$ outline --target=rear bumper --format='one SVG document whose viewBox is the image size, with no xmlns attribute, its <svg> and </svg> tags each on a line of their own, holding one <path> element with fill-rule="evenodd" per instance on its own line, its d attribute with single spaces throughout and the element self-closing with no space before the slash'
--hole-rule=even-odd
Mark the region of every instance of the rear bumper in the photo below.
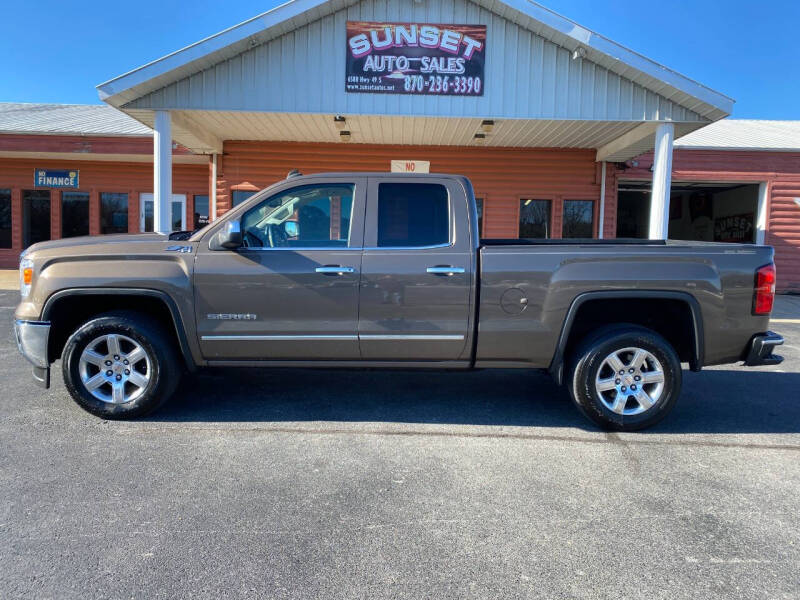
<svg viewBox="0 0 800 600">
<path fill-rule="evenodd" d="M 767 333 L 755 335 L 750 342 L 748 353 L 744 363 L 745 366 L 778 365 L 783 361 L 783 357 L 778 355 L 773 354 L 774 347 L 784 344 L 783 337 L 773 332 L 769 331 Z"/>
<path fill-rule="evenodd" d="M 48 358 L 48 343 L 50 328 L 50 322 L 16 320 L 14 326 L 15 336 L 20 353 L 33 365 L 33 377 L 37 384 L 47 389 L 50 384 L 50 364 Z"/>
</svg>

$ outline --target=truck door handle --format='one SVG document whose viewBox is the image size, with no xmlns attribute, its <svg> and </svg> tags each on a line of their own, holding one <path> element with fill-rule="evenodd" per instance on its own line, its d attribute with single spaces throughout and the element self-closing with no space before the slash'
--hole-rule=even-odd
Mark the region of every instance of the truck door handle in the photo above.
<svg viewBox="0 0 800 600">
<path fill-rule="evenodd" d="M 455 274 L 461 274 L 465 273 L 465 269 L 460 267 L 446 266 L 433 266 L 426 269 L 427 273 L 432 274 L 440 275 L 451 276 Z"/>
<path fill-rule="evenodd" d="M 335 265 L 327 265 L 325 266 L 317 267 L 314 272 L 330 275 L 338 275 L 340 276 L 346 273 L 354 273 L 355 271 L 354 267 Z"/>
</svg>

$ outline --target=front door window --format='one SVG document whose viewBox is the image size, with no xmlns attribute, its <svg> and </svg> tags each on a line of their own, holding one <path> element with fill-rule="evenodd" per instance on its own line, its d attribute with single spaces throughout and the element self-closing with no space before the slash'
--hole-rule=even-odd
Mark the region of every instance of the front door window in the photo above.
<svg viewBox="0 0 800 600">
<path fill-rule="evenodd" d="M 186 196 L 182 194 L 173 194 L 170 206 L 170 222 L 172 231 L 179 231 L 186 230 Z M 154 198 L 153 194 L 148 193 L 140 195 L 140 223 L 141 231 L 146 232 L 154 232 Z"/>
<path fill-rule="evenodd" d="M 244 235 L 244 247 L 251 248 L 344 248 L 349 244 L 353 202 L 354 184 L 336 184 L 300 186 L 266 199 L 247 212 L 242 219 L 242 231 Z"/>
</svg>

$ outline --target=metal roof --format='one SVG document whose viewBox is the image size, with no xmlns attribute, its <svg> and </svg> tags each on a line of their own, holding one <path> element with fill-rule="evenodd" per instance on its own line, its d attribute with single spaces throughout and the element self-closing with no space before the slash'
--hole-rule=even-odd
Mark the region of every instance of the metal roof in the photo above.
<svg viewBox="0 0 800 600">
<path fill-rule="evenodd" d="M 586 59 L 710 120 L 719 119 L 731 114 L 734 100 L 663 66 L 529 0 L 473 0 L 476 4 L 507 20 L 517 24 L 570 51 L 583 48 Z M 112 105 L 120 107 L 134 100 L 243 52 L 354 4 L 360 0 L 292 0 L 284 4 L 244 22 L 99 85 L 98 90 L 100 98 Z"/>
<path fill-rule="evenodd" d="M 31 103 L 0 103 L 0 133 L 100 136 L 152 136 L 152 130 L 128 115 L 108 105 L 35 104 Z"/>
<path fill-rule="evenodd" d="M 726 119 L 711 124 L 678 139 L 675 143 L 675 148 L 690 149 L 737 150 L 771 151 L 782 152 L 800 152 L 800 121 L 750 120 L 742 120 Z"/>
</svg>

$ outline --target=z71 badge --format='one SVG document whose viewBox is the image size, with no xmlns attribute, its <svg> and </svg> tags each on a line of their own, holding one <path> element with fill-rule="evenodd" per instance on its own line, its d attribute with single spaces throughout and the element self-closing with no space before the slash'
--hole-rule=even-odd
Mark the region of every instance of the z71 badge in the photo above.
<svg viewBox="0 0 800 600">
<path fill-rule="evenodd" d="M 236 313 L 216 313 L 214 314 L 207 314 L 207 319 L 212 320 L 257 320 L 257 314 L 243 313 L 242 314 Z"/>
</svg>

